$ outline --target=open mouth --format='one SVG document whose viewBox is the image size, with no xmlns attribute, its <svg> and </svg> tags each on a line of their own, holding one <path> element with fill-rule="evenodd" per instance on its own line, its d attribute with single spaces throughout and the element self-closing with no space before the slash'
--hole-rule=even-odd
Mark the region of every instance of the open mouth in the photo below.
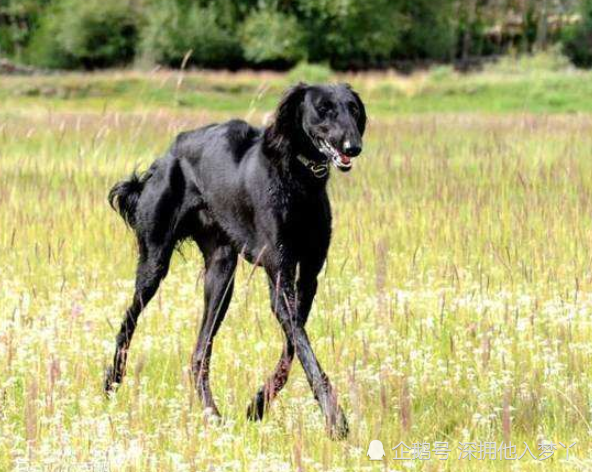
<svg viewBox="0 0 592 472">
<path fill-rule="evenodd" d="M 319 149 L 324 155 L 328 157 L 336 168 L 343 172 L 348 172 L 351 168 L 353 163 L 351 158 L 341 153 L 327 142 L 325 139 L 320 138 L 318 141 L 319 145 Z"/>
</svg>

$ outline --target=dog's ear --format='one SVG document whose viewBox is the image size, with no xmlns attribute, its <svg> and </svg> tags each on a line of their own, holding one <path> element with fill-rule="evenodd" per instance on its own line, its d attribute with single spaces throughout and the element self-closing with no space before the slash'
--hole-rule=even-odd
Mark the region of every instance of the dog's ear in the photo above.
<svg viewBox="0 0 592 472">
<path fill-rule="evenodd" d="M 354 91 L 350 84 L 342 84 L 347 88 L 354 98 L 357 104 L 358 108 L 358 115 L 356 119 L 356 123 L 361 136 L 364 134 L 366 126 L 367 118 L 365 107 L 360 97 L 356 91 Z"/>
<path fill-rule="evenodd" d="M 309 86 L 305 83 L 301 82 L 294 86 L 293 86 L 286 91 L 283 96 L 278 107 L 275 118 L 275 122 L 280 128 L 288 126 L 290 127 L 294 125 L 294 121 L 298 119 L 300 114 L 300 106 L 303 102 L 304 96 Z"/>
<path fill-rule="evenodd" d="M 283 152 L 285 148 L 292 141 L 291 136 L 300 124 L 299 122 L 301 115 L 301 105 L 303 102 L 305 94 L 309 87 L 307 84 L 301 82 L 296 85 L 288 89 L 284 94 L 279 104 L 275 114 L 274 121 L 267 129 L 265 139 L 268 146 L 279 152 Z"/>
</svg>

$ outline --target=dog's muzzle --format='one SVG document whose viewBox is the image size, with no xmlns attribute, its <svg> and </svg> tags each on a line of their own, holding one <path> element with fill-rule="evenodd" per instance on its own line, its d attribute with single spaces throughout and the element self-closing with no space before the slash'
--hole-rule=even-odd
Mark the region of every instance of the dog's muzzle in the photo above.
<svg viewBox="0 0 592 472">
<path fill-rule="evenodd" d="M 318 140 L 318 147 L 321 152 L 330 159 L 334 166 L 338 169 L 343 172 L 347 172 L 353 167 L 352 158 L 340 152 L 335 148 L 326 140 L 322 138 Z"/>
</svg>

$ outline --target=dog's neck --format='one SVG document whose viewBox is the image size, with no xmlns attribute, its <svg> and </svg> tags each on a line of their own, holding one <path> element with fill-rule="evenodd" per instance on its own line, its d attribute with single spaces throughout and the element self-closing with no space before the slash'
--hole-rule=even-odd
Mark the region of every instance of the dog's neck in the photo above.
<svg viewBox="0 0 592 472">
<path fill-rule="evenodd" d="M 302 154 L 297 154 L 296 158 L 299 161 L 313 174 L 315 178 L 320 179 L 324 178 L 328 176 L 329 170 L 329 163 L 327 162 L 321 163 L 315 160 L 308 158 Z"/>
<path fill-rule="evenodd" d="M 308 137 L 303 133 L 296 133 L 291 136 L 286 136 L 280 133 L 273 124 L 265 130 L 263 141 L 263 152 L 267 156 L 277 165 L 279 165 L 281 170 L 292 178 L 299 178 L 322 185 L 326 184 L 329 173 L 329 163 L 325 156 L 314 146 Z"/>
</svg>

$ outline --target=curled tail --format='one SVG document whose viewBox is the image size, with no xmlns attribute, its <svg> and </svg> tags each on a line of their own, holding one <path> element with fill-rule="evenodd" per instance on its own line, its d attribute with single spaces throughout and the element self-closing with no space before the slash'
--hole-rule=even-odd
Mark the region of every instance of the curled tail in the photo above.
<svg viewBox="0 0 592 472">
<path fill-rule="evenodd" d="M 111 207 L 120 214 L 125 221 L 130 227 L 135 228 L 136 220 L 136 211 L 138 200 L 144 187 L 147 175 L 140 175 L 135 170 L 128 179 L 116 183 L 111 189 L 108 196 L 108 200 Z"/>
</svg>

